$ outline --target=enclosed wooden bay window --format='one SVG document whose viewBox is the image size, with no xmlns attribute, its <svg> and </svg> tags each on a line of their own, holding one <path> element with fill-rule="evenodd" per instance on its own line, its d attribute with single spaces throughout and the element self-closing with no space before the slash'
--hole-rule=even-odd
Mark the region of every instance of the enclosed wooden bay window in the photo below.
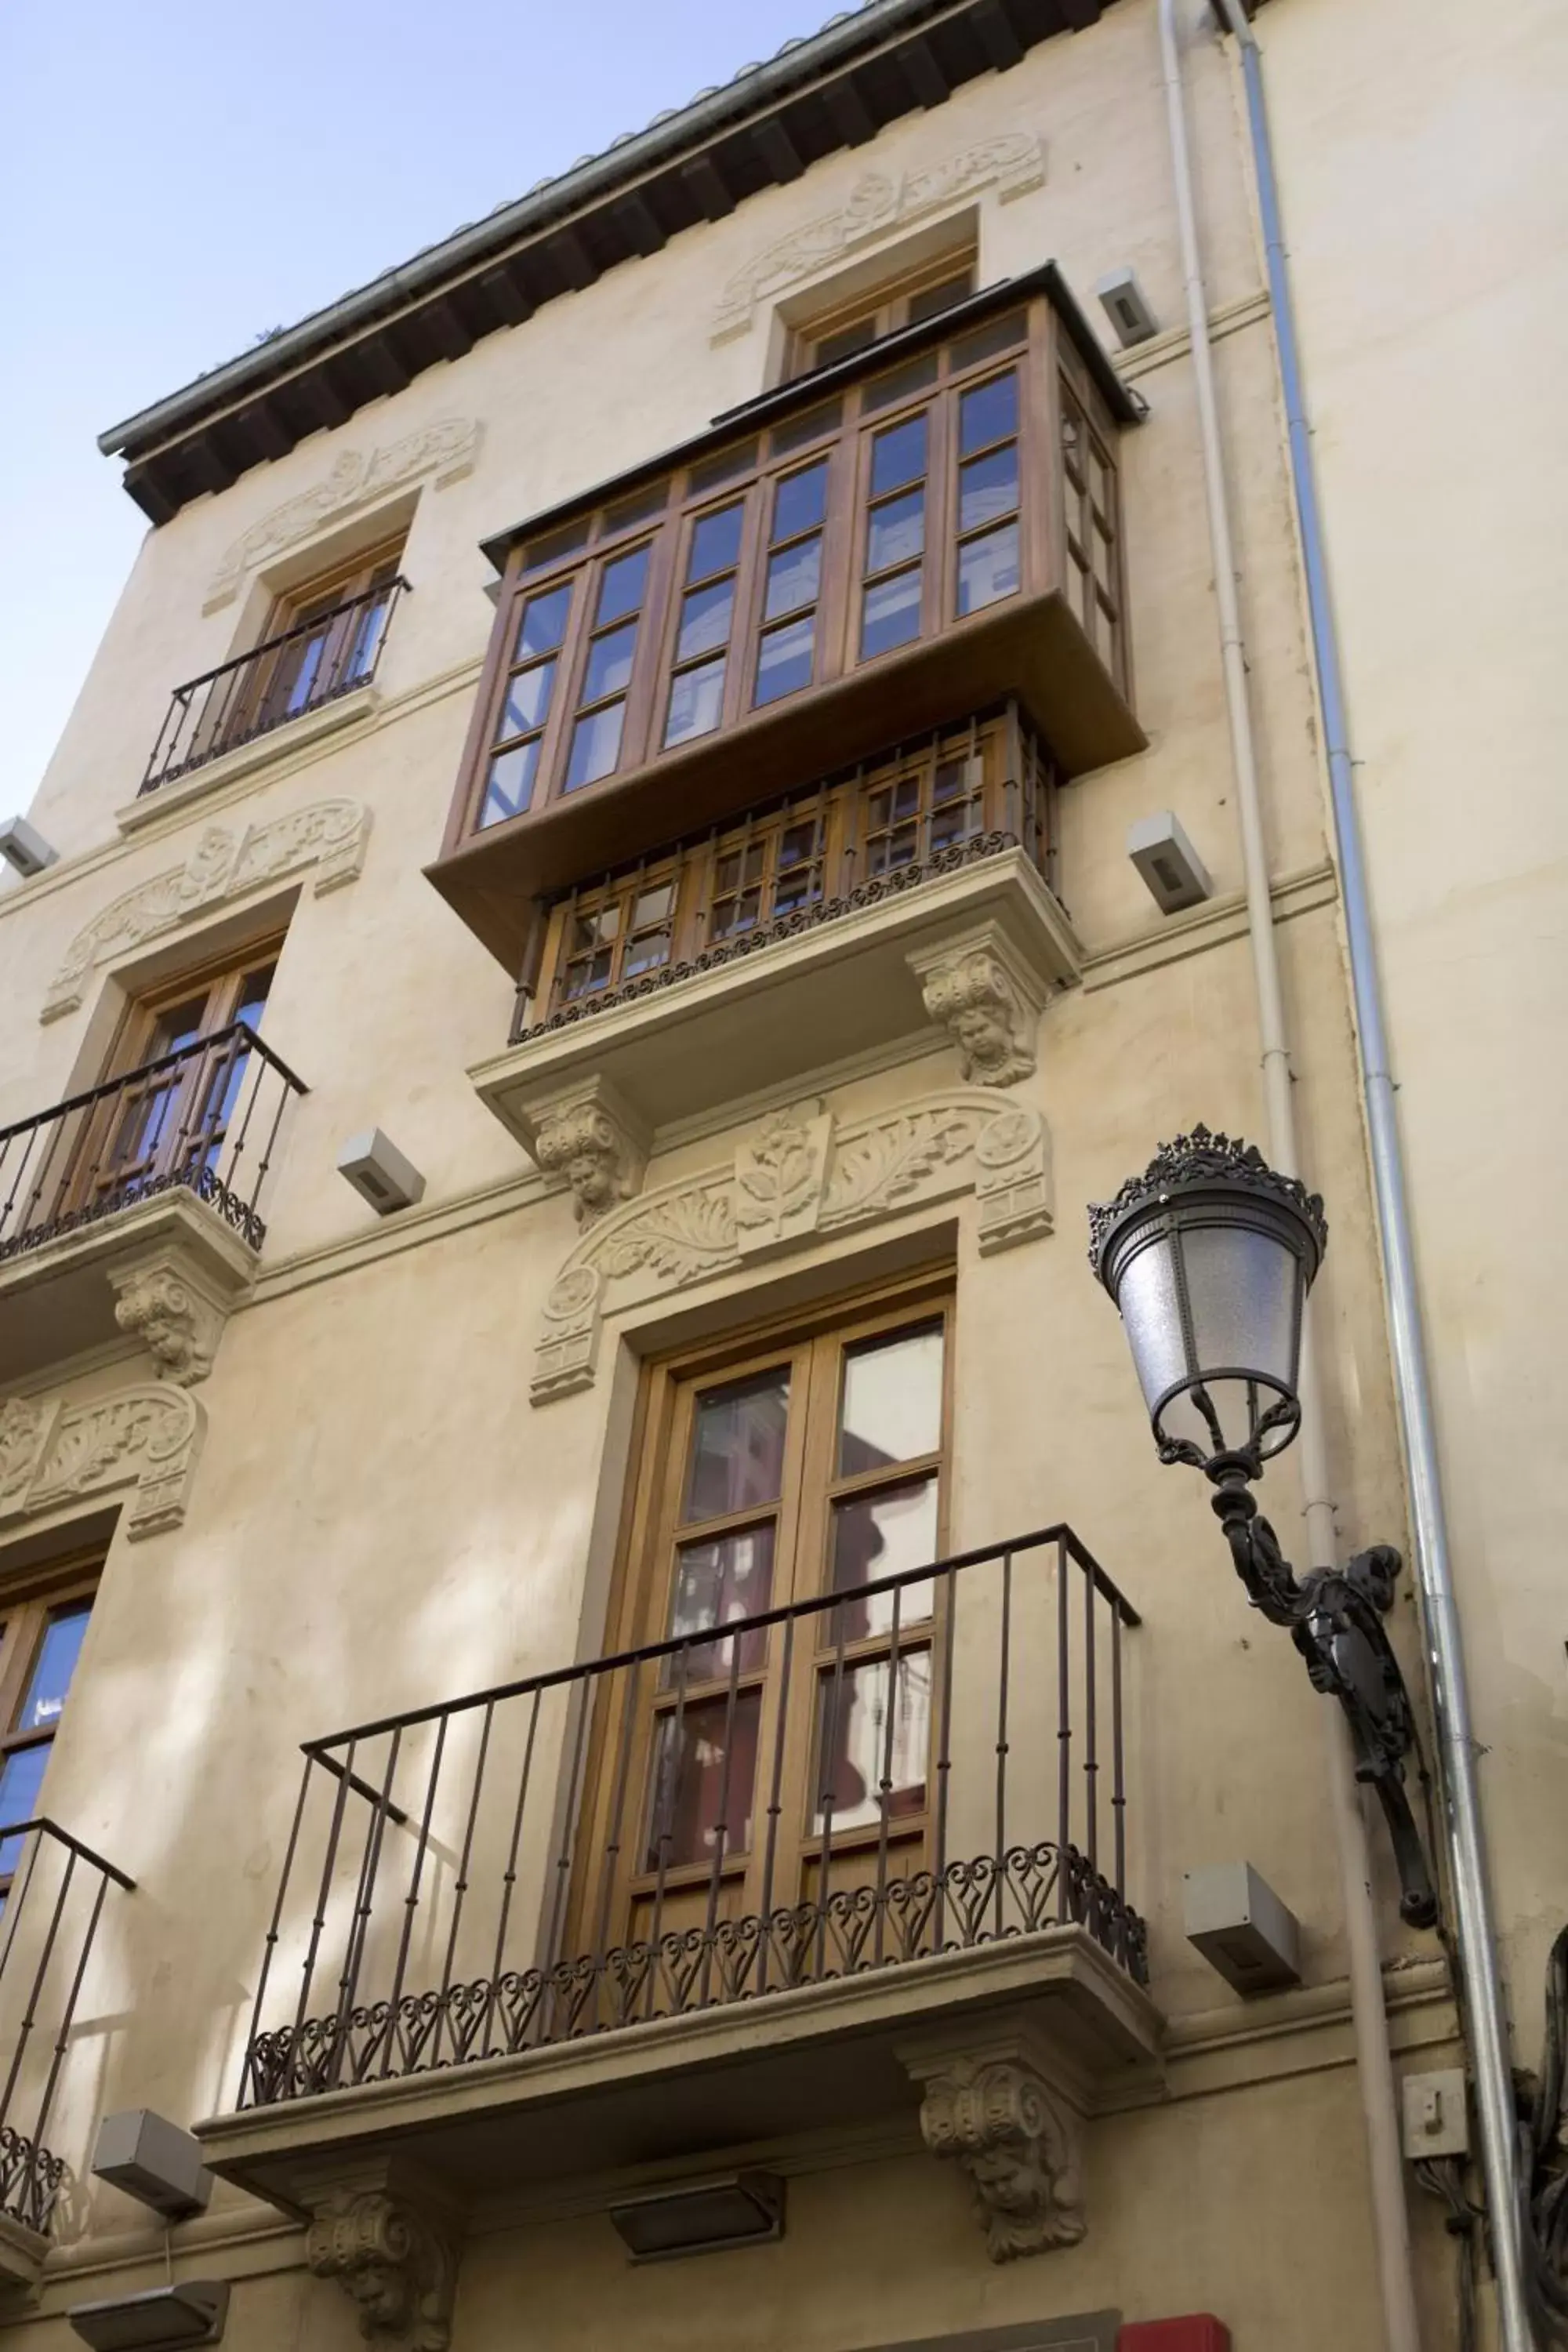
<svg viewBox="0 0 1568 2352">
<path fill-rule="evenodd" d="M 995 844 L 1021 846 L 1047 883 L 1054 883 L 1056 773 L 1048 755 L 1014 705 L 940 729 L 889 751 L 585 882 L 541 904 L 513 1034 L 583 1013 L 699 958 L 740 954 L 853 904 L 856 891 L 910 881 Z"/>
<path fill-rule="evenodd" d="M 522 526 L 487 549 L 504 576 L 495 630 L 445 846 L 431 878 L 515 974 L 527 947 L 531 902 L 831 771 L 994 701 L 1016 698 L 1058 770 L 1070 776 L 1142 747 L 1131 698 L 1116 455 L 1119 430 L 1139 413 L 1049 267 L 902 329 L 720 419 L 703 438 L 578 505 Z"/>
</svg>

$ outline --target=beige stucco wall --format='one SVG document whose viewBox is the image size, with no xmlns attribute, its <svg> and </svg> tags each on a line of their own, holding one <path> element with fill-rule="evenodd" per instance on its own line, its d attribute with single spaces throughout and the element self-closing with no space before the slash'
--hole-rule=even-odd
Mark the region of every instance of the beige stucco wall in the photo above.
<svg viewBox="0 0 1568 2352">
<path fill-rule="evenodd" d="M 93 1074 L 118 991 L 193 954 L 218 921 L 292 910 L 266 1036 L 311 1088 L 297 1108 L 268 1201 L 266 1264 L 200 1392 L 209 1422 L 184 1524 L 142 1543 L 116 1538 L 52 1773 L 49 1808 L 138 1880 L 107 1913 L 56 2140 L 83 2168 L 95 2116 L 153 2105 L 182 2122 L 229 2106 L 296 1782 L 298 1742 L 345 1724 L 595 1654 L 601 1639 L 639 1349 L 767 1306 L 800 1280 L 853 1284 L 891 1244 L 956 1252 L 957 1402 L 950 1517 L 956 1548 L 1068 1518 L 1143 1612 L 1131 1663 L 1130 1884 L 1150 1924 L 1156 2002 L 1205 2053 L 1155 2109 L 1090 2130 L 1089 2235 L 1073 2252 L 994 2270 L 967 2212 L 961 2179 L 902 2144 L 853 2162 L 821 2148 L 784 2153 L 796 2179 L 784 2245 L 712 2264 L 618 2268 L 604 2218 L 496 2213 L 464 2262 L 456 2343 L 508 2343 L 525 2299 L 541 2342 L 595 2347 L 715 2329 L 751 2352 L 900 2342 L 1114 2304 L 1131 2316 L 1212 2308 L 1250 2352 L 1379 2344 L 1345 1965 L 1321 1773 L 1322 1725 L 1289 1644 L 1247 1615 L 1197 1482 L 1154 1463 L 1120 1332 L 1083 1260 L 1083 1205 L 1196 1118 L 1257 1135 L 1262 1123 L 1250 967 L 1151 8 L 1122 0 L 1096 29 L 1032 54 L 585 291 L 548 307 L 150 534 L 34 811 L 63 862 L 0 904 L 0 1119 L 42 1107 Z M 1152 747 L 1063 796 L 1062 892 L 1088 951 L 1085 982 L 1047 1009 L 1037 1069 L 1016 1092 L 1047 1119 L 1056 1161 L 1057 1233 L 995 1258 L 976 1254 L 975 1204 L 893 1211 L 867 1234 L 611 1318 L 596 1384 L 534 1408 L 532 1350 L 543 1298 L 576 1236 L 569 1197 L 547 1191 L 477 1097 L 465 1072 L 503 1043 L 511 992 L 420 874 L 439 841 L 491 613 L 478 542 L 519 518 L 698 430 L 763 385 L 767 306 L 748 335 L 710 339 L 714 289 L 753 254 L 844 200 L 866 169 L 900 173 L 1006 130 L 1046 142 L 1038 190 L 977 205 L 984 282 L 1055 257 L 1086 303 L 1095 278 L 1131 261 L 1167 331 L 1132 363 L 1152 413 L 1123 451 L 1137 702 Z M 1194 125 L 1286 986 L 1310 1180 L 1325 1192 L 1334 1239 L 1321 1285 L 1336 1515 L 1345 1547 L 1402 1536 L 1404 1511 L 1266 308 L 1226 60 L 1194 34 Z M 370 717 L 274 756 L 121 836 L 170 688 L 227 657 L 274 579 L 266 567 L 227 604 L 203 611 L 226 550 L 283 501 L 311 490 L 336 458 L 459 416 L 483 427 L 471 469 L 417 489 L 398 612 Z M 308 871 L 111 959 L 90 977 L 80 1010 L 41 1025 L 37 1015 L 75 935 L 120 895 L 194 855 L 205 829 L 268 822 L 345 796 L 372 813 L 363 871 L 318 897 Z M 209 2220 L 175 2233 L 185 2268 L 246 2280 L 228 2338 L 245 2351 L 335 2352 L 356 2339 L 346 2302 L 302 2275 L 299 2239 L 223 2190 Z M 1183 1870 L 1250 1858 L 1299 1913 L 1310 1993 L 1267 2033 L 1184 1943 Z M 45 2307 L 153 2281 L 160 2249 L 117 2192 L 79 2181 L 67 2202 L 65 2268 Z M 1130 822 L 1174 809 L 1215 879 L 1214 908 L 1170 932 L 1123 855 Z M 380 1125 L 428 1180 L 421 1208 L 382 1226 L 332 1171 L 351 1134 Z M 902 1060 L 810 1088 L 842 1118 L 898 1109 L 958 1080 L 956 1057 L 924 1039 Z M 1331 89 L 1333 0 L 1280 0 L 1279 38 Z M 657 1144 L 649 1182 L 672 1181 L 732 1152 L 743 1107 L 689 1139 Z M 1432 2344 L 1446 2340 L 1447 2257 L 1436 2222 L 1416 2216 Z M 132 1345 L 40 1384 L 84 1394 L 149 1375 Z M 1440 1985 L 1426 1987 L 1395 2034 L 1449 2052 Z M 1379 1887 L 1390 1960 L 1429 1954 Z M 1446 887 L 1462 767 L 1425 887 Z M 1289 1464 L 1268 1500 L 1294 1539 L 1299 1500 Z M 1418 904 L 1406 993 L 1436 953 Z M 1332 2265 L 1290 2252 L 1310 2182 L 1312 2235 Z M 21 2352 L 65 2339 L 58 2317 L 23 2325 Z"/>
<path fill-rule="evenodd" d="M 1560 1826 L 1568 1709 L 1556 1528 L 1562 1505 L 1560 1332 L 1568 1310 L 1568 1263 L 1557 1240 L 1559 1171 L 1568 1138 L 1563 1044 L 1568 1014 L 1568 827 L 1560 774 L 1567 698 L 1558 624 L 1568 580 L 1568 525 L 1556 393 L 1568 347 L 1563 141 L 1568 132 L 1568 25 L 1548 0 L 1484 14 L 1450 0 L 1363 11 L 1329 0 L 1287 0 L 1260 21 L 1297 293 L 1401 1124 L 1500 1923 L 1523 2063 L 1538 2055 L 1544 1952 L 1568 1910 Z"/>
</svg>

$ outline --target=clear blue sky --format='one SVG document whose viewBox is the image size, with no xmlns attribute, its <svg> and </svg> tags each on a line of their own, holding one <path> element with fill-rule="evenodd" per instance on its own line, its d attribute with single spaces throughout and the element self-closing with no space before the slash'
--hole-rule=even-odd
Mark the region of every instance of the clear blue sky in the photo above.
<svg viewBox="0 0 1568 2352">
<path fill-rule="evenodd" d="M 7 330 L 0 387 L 0 692 L 5 749 L 0 817 L 26 808 L 52 751 L 146 526 L 94 441 L 100 431 L 504 201 L 825 21 L 834 0 L 590 0 L 546 8 L 537 0 L 273 0 L 246 8 L 226 0 L 19 0 L 0 14 L 0 274 Z"/>
</svg>

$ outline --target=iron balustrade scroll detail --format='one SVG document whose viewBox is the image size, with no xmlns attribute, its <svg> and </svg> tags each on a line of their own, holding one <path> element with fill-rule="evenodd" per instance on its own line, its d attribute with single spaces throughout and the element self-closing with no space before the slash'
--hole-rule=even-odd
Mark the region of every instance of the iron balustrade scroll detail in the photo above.
<svg viewBox="0 0 1568 2352">
<path fill-rule="evenodd" d="M 1135 1982 L 1147 1982 L 1146 1929 L 1126 1895 L 1125 1636 L 1140 1618 L 1069 1527 L 1058 1526 L 993 1547 L 426 1708 L 310 1743 L 257 1990 L 237 2105 L 258 2107 L 500 2057 L 1004 1941 L 1069 1923 L 1084 1927 Z"/>
<path fill-rule="evenodd" d="M 134 1891 L 132 1878 L 45 1817 L 0 1827 L 0 2214 L 40 2235 L 47 2234 L 68 2166 L 45 2140 L 79 1997 L 109 1886 Z"/>
<path fill-rule="evenodd" d="M 175 689 L 139 788 L 139 796 L 153 792 L 219 756 L 374 681 L 398 598 L 410 590 L 400 575 L 307 620 Z"/>
<path fill-rule="evenodd" d="M 0 1130 L 0 1264 L 153 1196 L 177 1188 L 205 1202 L 249 1246 L 259 1251 L 267 1230 L 258 1207 L 289 1100 L 308 1089 L 247 1023 L 237 1022 Z"/>
</svg>

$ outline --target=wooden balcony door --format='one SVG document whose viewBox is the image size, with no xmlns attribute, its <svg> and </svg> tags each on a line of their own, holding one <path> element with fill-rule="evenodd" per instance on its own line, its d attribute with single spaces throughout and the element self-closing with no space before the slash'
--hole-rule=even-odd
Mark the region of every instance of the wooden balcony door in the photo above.
<svg viewBox="0 0 1568 2352">
<path fill-rule="evenodd" d="M 824 1328 L 770 1339 L 719 1363 L 663 1365 L 649 1379 L 630 1550 L 623 1570 L 617 1647 L 682 1638 L 678 1653 L 620 1671 L 600 1702 L 596 1782 L 579 1853 L 576 1949 L 599 1951 L 789 1909 L 796 1911 L 791 1973 L 811 1975 L 808 1911 L 828 1895 L 884 1885 L 930 1861 L 934 1769 L 931 1660 L 941 1632 L 931 1584 L 858 1601 L 856 1587 L 940 1559 L 943 1549 L 951 1302 L 940 1286 L 867 1305 Z M 846 1601 L 736 1636 L 721 1629 L 757 1613 L 839 1592 Z"/>
<path fill-rule="evenodd" d="M 131 1082 L 96 1107 L 77 1153 L 82 1205 L 124 1201 L 173 1175 L 217 1166 L 229 1121 L 239 1100 L 251 1054 L 244 1037 L 223 1034 L 239 1021 L 258 1028 L 276 969 L 278 948 L 273 942 L 237 963 L 189 980 L 132 1006 L 118 1038 L 107 1076 L 127 1075 Z M 176 1053 L 184 1057 L 161 1068 L 148 1067 Z M 207 1053 L 195 1051 L 206 1037 L 217 1040 Z"/>
</svg>

